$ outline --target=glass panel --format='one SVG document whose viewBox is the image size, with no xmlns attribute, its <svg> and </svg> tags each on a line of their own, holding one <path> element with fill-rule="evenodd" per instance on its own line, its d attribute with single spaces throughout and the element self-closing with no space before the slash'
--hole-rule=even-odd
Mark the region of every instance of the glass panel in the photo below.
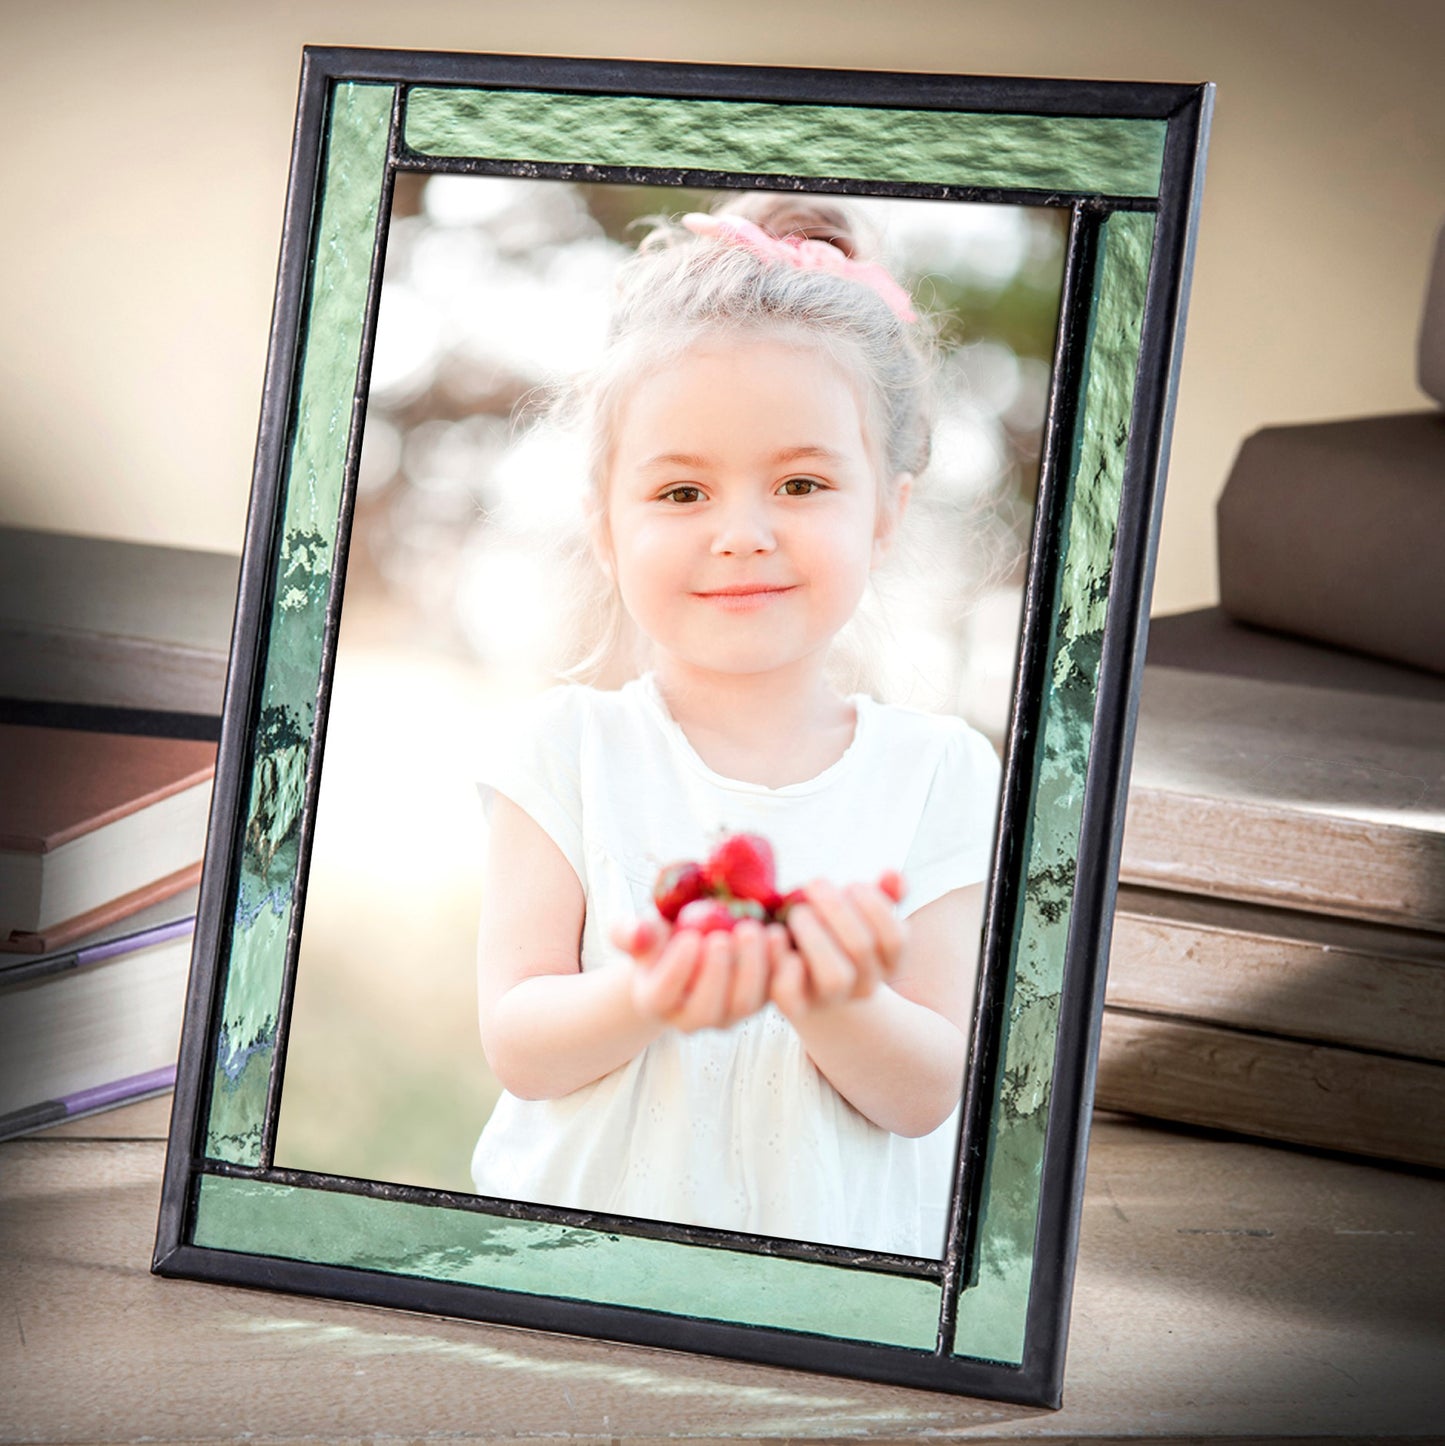
<svg viewBox="0 0 1445 1446">
<path fill-rule="evenodd" d="M 387 156 L 394 87 L 342 83 L 334 92 L 304 353 L 291 441 L 273 611 L 267 634 L 266 668 L 254 750 L 237 904 L 219 1033 L 207 1139 L 208 1155 L 238 1164 L 258 1163 L 296 871 L 299 824 L 319 680 L 325 615 L 379 206 Z"/>
<path fill-rule="evenodd" d="M 380 1272 L 826 1335 L 931 1351 L 936 1342 L 941 1286 L 934 1281 L 861 1272 L 845 1267 L 741 1253 L 365 1196 L 322 1191 L 228 1177 L 206 1176 L 199 1186 L 194 1243 L 203 1247 L 347 1266 Z"/>
<path fill-rule="evenodd" d="M 1089 756 L 1096 688 L 1133 399 L 1155 218 L 1144 212 L 1113 214 L 1102 228 L 1083 381 L 1083 407 L 1070 470 L 1066 536 L 1050 655 L 1050 679 L 1040 725 L 1043 744 L 1035 782 L 1025 851 L 1027 880 L 1018 921 L 982 1210 L 979 1282 L 961 1295 L 953 1353 L 1012 1363 L 1021 1362 L 1032 1272 L 1040 1177 L 1050 1098 L 1064 960 L 1070 922 L 1085 774 Z"/>
<path fill-rule="evenodd" d="M 776 175 L 804 174 L 924 184 L 1155 197 L 1159 191 L 1166 121 L 986 114 L 851 107 L 451 89 L 416 88 L 409 90 L 404 131 L 407 147 L 424 155 Z"/>
</svg>

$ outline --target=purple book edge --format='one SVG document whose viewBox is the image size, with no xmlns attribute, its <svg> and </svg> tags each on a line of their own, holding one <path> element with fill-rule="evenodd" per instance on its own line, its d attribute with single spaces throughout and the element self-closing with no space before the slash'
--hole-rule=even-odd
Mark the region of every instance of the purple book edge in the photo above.
<svg viewBox="0 0 1445 1446">
<path fill-rule="evenodd" d="M 64 1108 L 66 1117 L 98 1110 L 148 1094 L 154 1094 L 174 1087 L 176 1076 L 176 1065 L 172 1064 L 148 1072 L 84 1090 L 62 1097 L 56 1102 Z"/>
<path fill-rule="evenodd" d="M 67 951 L 37 957 L 24 955 L 0 955 L 0 988 L 25 984 L 57 974 L 77 971 L 190 934 L 194 930 L 195 916 L 191 914 L 181 918 L 169 920 L 132 932 Z"/>
<path fill-rule="evenodd" d="M 119 1105 L 126 1104 L 173 1089 L 178 1069 L 172 1064 L 156 1069 L 47 1100 L 0 1115 L 0 1140 L 8 1139 Z"/>
<path fill-rule="evenodd" d="M 134 952 L 144 947 L 174 939 L 191 932 L 194 926 L 194 915 L 165 923 L 119 938 L 108 940 L 76 951 L 75 957 L 76 967 L 86 966 L 123 953 Z"/>
</svg>

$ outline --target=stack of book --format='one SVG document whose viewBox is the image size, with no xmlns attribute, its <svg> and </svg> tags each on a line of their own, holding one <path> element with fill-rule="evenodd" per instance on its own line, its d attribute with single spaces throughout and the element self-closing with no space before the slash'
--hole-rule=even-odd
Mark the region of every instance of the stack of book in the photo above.
<svg viewBox="0 0 1445 1446">
<path fill-rule="evenodd" d="M 1096 1099 L 1102 1106 L 1418 1165 L 1445 1168 L 1445 578 L 1439 558 L 1445 506 L 1445 226 L 1434 250 L 1419 335 L 1417 380 L 1430 405 L 1416 412 L 1267 428 L 1243 442 L 1218 506 L 1220 607 L 1152 622 L 1123 854 Z"/>
<path fill-rule="evenodd" d="M 0 797 L 0 1139 L 164 1090 L 173 1084 L 208 813 L 237 560 L 103 540 L 0 530 Z"/>
<path fill-rule="evenodd" d="M 1445 1167 L 1445 679 L 1262 634 L 1207 614 L 1157 623 L 1142 698 L 1107 989 L 1096 1102 L 1101 1107 L 1418 1165 Z"/>
</svg>

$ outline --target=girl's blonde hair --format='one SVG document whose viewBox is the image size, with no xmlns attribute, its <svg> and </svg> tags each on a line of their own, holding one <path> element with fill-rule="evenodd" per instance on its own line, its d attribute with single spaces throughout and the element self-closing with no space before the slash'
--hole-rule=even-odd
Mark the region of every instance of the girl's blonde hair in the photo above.
<svg viewBox="0 0 1445 1446">
<path fill-rule="evenodd" d="M 801 267 L 763 255 L 727 239 L 699 236 L 665 219 L 658 222 L 619 274 L 611 321 L 601 361 L 576 383 L 566 407 L 585 439 L 593 505 L 598 519 L 604 514 L 614 428 L 628 389 L 706 338 L 755 336 L 819 349 L 859 381 L 865 404 L 865 436 L 874 452 L 883 506 L 895 506 L 898 478 L 921 473 L 928 463 L 933 418 L 934 340 L 928 320 L 903 321 L 869 284 L 827 269 Z M 795 238 L 826 242 L 853 260 L 872 261 L 875 244 L 856 212 L 832 197 L 750 191 L 715 208 L 718 214 L 750 221 L 777 239 Z M 593 624 L 587 655 L 565 675 L 609 684 L 636 671 L 637 659 L 622 659 L 628 624 L 610 579 L 602 590 L 595 581 L 577 595 Z"/>
</svg>

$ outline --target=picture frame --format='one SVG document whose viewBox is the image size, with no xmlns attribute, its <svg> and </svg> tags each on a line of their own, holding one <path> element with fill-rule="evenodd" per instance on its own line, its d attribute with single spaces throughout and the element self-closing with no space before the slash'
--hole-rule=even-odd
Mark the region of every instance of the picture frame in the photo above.
<svg viewBox="0 0 1445 1446">
<path fill-rule="evenodd" d="M 1109 936 L 1152 573 L 1213 87 L 306 48 L 235 631 L 153 1267 L 159 1275 L 217 1281 L 697 1352 L 1036 1405 L 1059 1405 Z M 1039 208 L 1061 215 L 1067 232 L 1003 755 L 1003 778 L 948 1234 L 938 1260 L 622 1217 L 288 1166 L 276 1152 L 392 209 L 399 177 L 474 175 L 607 186 L 789 191 Z"/>
</svg>

